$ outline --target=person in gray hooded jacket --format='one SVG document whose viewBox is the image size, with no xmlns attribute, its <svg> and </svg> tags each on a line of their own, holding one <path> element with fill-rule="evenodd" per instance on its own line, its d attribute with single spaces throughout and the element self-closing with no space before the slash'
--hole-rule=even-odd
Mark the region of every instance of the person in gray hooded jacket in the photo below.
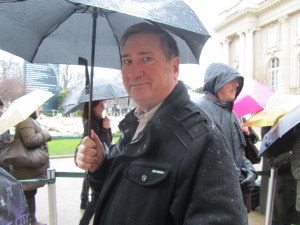
<svg viewBox="0 0 300 225">
<path fill-rule="evenodd" d="M 197 105 L 204 109 L 212 118 L 213 120 L 223 132 L 227 140 L 234 157 L 237 171 L 238 171 L 240 182 L 245 204 L 249 213 L 251 208 L 251 193 L 255 186 L 255 181 L 257 177 L 257 174 L 251 162 L 244 156 L 244 150 L 246 143 L 240 124 L 239 119 L 233 110 L 234 101 L 241 91 L 243 87 L 244 78 L 240 74 L 228 65 L 221 63 L 212 63 L 207 69 L 205 73 L 203 90 L 205 94 L 200 100 Z"/>
</svg>

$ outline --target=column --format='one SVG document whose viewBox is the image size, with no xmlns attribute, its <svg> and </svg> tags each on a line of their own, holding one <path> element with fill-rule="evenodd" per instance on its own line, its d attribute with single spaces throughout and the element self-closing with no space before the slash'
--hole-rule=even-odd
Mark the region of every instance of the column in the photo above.
<svg viewBox="0 0 300 225">
<path fill-rule="evenodd" d="M 246 42 L 245 47 L 246 45 L 245 57 L 245 77 L 252 78 L 254 77 L 253 70 L 254 72 L 253 68 L 254 64 L 253 63 L 253 48 L 254 50 L 253 37 L 254 30 L 255 29 L 251 28 L 246 31 Z"/>
<path fill-rule="evenodd" d="M 288 15 L 284 15 L 286 16 L 282 16 L 279 20 L 280 28 L 279 35 L 280 33 L 280 41 L 279 45 L 282 53 L 279 56 L 279 68 L 278 87 L 278 91 L 283 92 L 289 92 L 291 87 L 295 87 L 296 82 L 295 77 L 291 72 L 291 63 L 295 60 L 291 58 L 290 45 L 291 44 L 293 39 L 290 34 L 291 30 L 291 23 Z"/>
<path fill-rule="evenodd" d="M 229 64 L 229 47 L 231 40 L 231 38 L 227 38 L 229 37 L 225 38 L 222 42 L 223 46 L 222 51 L 222 60 L 224 63 Z"/>
<path fill-rule="evenodd" d="M 244 76 L 245 74 L 245 34 L 244 32 L 240 32 L 236 34 L 239 36 L 239 70 L 240 74 Z"/>
</svg>

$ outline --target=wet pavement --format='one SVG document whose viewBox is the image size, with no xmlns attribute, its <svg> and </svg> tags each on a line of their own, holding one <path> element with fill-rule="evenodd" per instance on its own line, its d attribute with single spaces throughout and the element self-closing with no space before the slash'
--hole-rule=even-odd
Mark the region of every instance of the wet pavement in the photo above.
<svg viewBox="0 0 300 225">
<path fill-rule="evenodd" d="M 83 212 L 83 210 L 80 210 L 80 195 L 82 184 L 83 178 L 77 178 L 57 177 L 55 185 L 56 187 L 56 194 L 58 225 L 78 225 Z M 48 191 L 47 185 L 42 188 L 39 188 L 36 198 L 36 205 L 37 209 L 36 216 L 38 220 L 49 224 Z M 68 157 L 66 158 L 56 158 L 50 160 L 51 168 L 54 168 L 56 172 L 84 172 L 84 171 L 76 167 L 74 161 L 73 157 Z M 264 218 L 257 207 L 256 211 L 252 211 L 249 215 L 249 225 L 264 225 Z"/>
</svg>

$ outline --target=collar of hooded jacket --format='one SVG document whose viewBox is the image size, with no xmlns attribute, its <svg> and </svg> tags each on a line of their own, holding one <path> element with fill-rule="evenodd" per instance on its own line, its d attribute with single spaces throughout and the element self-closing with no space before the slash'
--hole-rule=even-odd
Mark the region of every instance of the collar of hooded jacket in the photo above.
<svg viewBox="0 0 300 225">
<path fill-rule="evenodd" d="M 204 81 L 204 85 L 203 89 L 204 93 L 208 94 L 208 97 L 212 95 L 217 99 L 217 94 L 220 89 L 225 85 L 230 82 L 234 80 L 238 80 L 237 81 L 239 85 L 238 85 L 235 98 L 239 95 L 243 87 L 244 81 L 244 79 L 242 75 L 241 75 L 235 70 L 228 65 L 227 64 L 219 63 L 211 63 L 213 64 L 209 65 L 205 73 Z M 229 102 L 220 103 L 223 104 L 230 111 L 232 111 L 233 105 L 233 101 Z"/>
</svg>

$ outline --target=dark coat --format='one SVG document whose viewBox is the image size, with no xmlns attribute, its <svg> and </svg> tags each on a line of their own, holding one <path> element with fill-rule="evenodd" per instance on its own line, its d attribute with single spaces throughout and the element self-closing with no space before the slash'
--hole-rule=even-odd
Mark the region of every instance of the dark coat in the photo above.
<svg viewBox="0 0 300 225">
<path fill-rule="evenodd" d="M 16 128 L 15 138 L 21 137 L 22 140 L 25 146 L 29 148 L 34 148 L 39 147 L 48 152 L 48 147 L 46 142 L 51 140 L 51 137 L 48 131 L 43 131 L 37 122 L 30 117 L 25 120 L 17 125 Z M 11 173 L 15 178 L 19 180 L 27 179 L 46 178 L 46 169 L 49 168 L 49 159 L 42 167 L 36 168 L 29 167 L 13 166 L 10 167 Z M 22 183 L 24 191 L 34 190 L 46 184 L 43 180 L 38 182 L 26 182 Z"/>
<path fill-rule="evenodd" d="M 275 193 L 274 199 L 273 212 L 273 219 L 279 222 L 286 224 L 300 224 L 300 213 L 296 211 L 296 189 L 297 183 L 295 178 L 293 177 L 291 169 L 291 152 L 287 152 L 280 155 L 269 159 L 269 163 L 271 167 L 277 168 L 277 173 Z"/>
<path fill-rule="evenodd" d="M 7 131 L 6 131 L 2 134 L 0 136 L 0 154 L 1 152 L 4 148 L 6 144 L 6 143 L 10 142 L 10 133 L 8 129 Z"/>
<path fill-rule="evenodd" d="M 296 207 L 297 183 L 296 179 L 300 177 L 300 176 L 293 177 L 293 173 L 296 175 L 299 171 L 300 165 L 299 161 L 300 157 L 299 151 L 300 147 L 300 126 L 298 126 L 298 133 L 291 132 L 287 133 L 292 139 L 297 140 L 294 145 L 290 144 L 294 147 L 289 148 L 290 143 L 286 143 L 287 148 L 285 153 L 275 156 L 269 158 L 263 157 L 263 171 L 268 171 L 272 167 L 277 169 L 277 173 L 276 182 L 274 193 L 273 216 L 273 220 L 274 220 L 283 224 L 300 224 L 300 212 L 296 212 Z M 261 213 L 266 214 L 266 204 L 268 188 L 268 177 L 263 175 L 261 183 L 260 204 Z M 272 128 L 270 127 L 263 127 L 262 130 L 262 137 Z M 281 147 L 281 145 L 277 145 L 271 150 L 276 150 L 277 147 Z M 293 154 L 290 154 L 292 150 Z"/>
<path fill-rule="evenodd" d="M 297 195 L 296 200 L 296 209 L 299 213 L 300 211 L 300 124 L 298 124 L 294 130 L 295 130 L 295 142 L 293 145 L 291 151 L 292 149 L 291 167 L 293 176 L 297 181 L 297 187 L 296 191 Z"/>
<path fill-rule="evenodd" d="M 2 151 L 7 144 L 11 141 L 10 134 L 9 130 L 6 131 L 2 134 L 0 136 L 0 155 Z M 4 165 L 1 165 L 0 163 L 0 167 L 1 167 L 7 171 L 8 173 L 9 171 L 9 167 Z"/>
<path fill-rule="evenodd" d="M 109 147 L 111 146 L 112 140 L 112 135 L 111 128 L 106 129 L 106 128 L 103 127 L 103 119 L 102 117 L 98 117 L 92 116 L 91 121 L 91 130 L 93 130 L 97 135 L 102 143 L 104 143 Z M 84 132 L 83 137 L 85 137 L 89 135 L 88 126 L 88 120 L 84 119 L 83 120 Z"/>
<path fill-rule="evenodd" d="M 246 158 L 244 154 L 244 150 L 246 143 L 244 135 L 241 128 L 239 119 L 233 110 L 233 102 L 222 102 L 218 100 L 217 95 L 218 91 L 226 84 L 233 80 L 237 80 L 239 84 L 238 88 L 237 86 L 236 98 L 239 94 L 243 86 L 243 77 L 238 73 L 226 64 L 217 63 L 211 65 L 207 70 L 205 74 L 204 83 L 204 90 L 206 94 L 201 99 L 197 104 L 211 116 L 213 120 L 222 130 L 226 138 L 233 153 L 239 175 L 243 167 L 252 167 L 254 172 L 255 170 L 250 161 Z"/>
<path fill-rule="evenodd" d="M 247 224 L 247 214 L 244 206 L 232 155 L 225 147 L 224 139 L 214 124 L 205 113 L 189 101 L 189 97 L 183 83 L 181 81 L 160 107 L 136 139 L 131 141 L 138 124 L 137 120 L 132 110 L 119 125 L 122 135 L 120 141 L 112 147 L 111 155 L 107 157 L 101 168 L 93 173 L 89 173 L 91 185 L 100 192 L 94 223 L 96 225 L 105 224 L 140 225 L 144 224 L 161 225 L 181 225 L 196 224 L 243 225 Z"/>
</svg>

